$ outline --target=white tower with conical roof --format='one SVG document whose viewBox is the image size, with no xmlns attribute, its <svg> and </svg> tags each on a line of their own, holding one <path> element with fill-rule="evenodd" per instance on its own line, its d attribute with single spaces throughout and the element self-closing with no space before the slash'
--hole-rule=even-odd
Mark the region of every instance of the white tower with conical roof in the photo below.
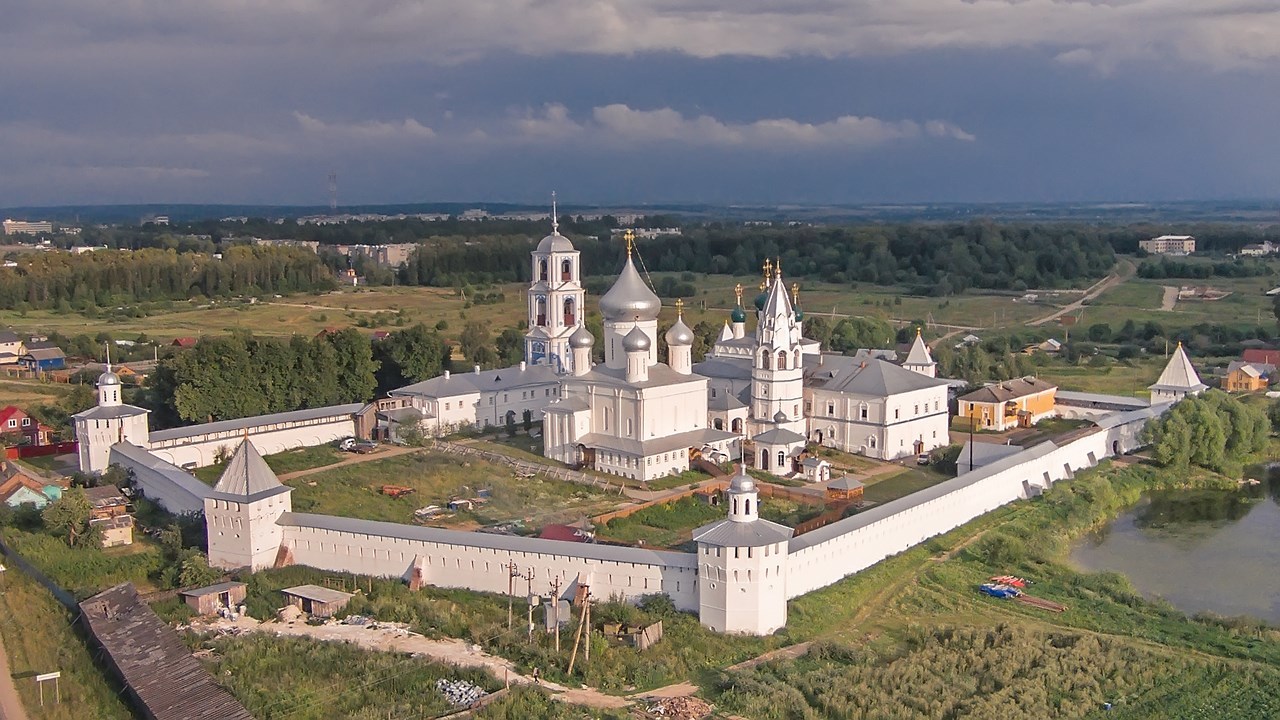
<svg viewBox="0 0 1280 720">
<path fill-rule="evenodd" d="M 936 364 L 927 345 L 922 338 L 921 329 L 917 326 L 917 333 L 903 366 L 904 368 L 928 377 L 936 377 Z"/>
<path fill-rule="evenodd" d="M 291 489 L 281 483 L 246 436 L 235 451 L 211 493 L 204 501 L 207 529 L 209 565 L 224 569 L 249 568 L 254 571 L 274 566 L 283 538 L 283 528 L 276 523 L 282 514 L 291 511 Z"/>
<path fill-rule="evenodd" d="M 726 490 L 727 518 L 699 528 L 693 532 L 699 566 L 699 615 L 701 624 L 717 632 L 757 635 L 767 635 L 785 626 L 787 618 L 786 589 L 789 541 L 793 534 L 791 528 L 760 518 L 758 494 L 753 479 L 740 468 Z"/>
<path fill-rule="evenodd" d="M 123 403 L 121 379 L 113 371 L 108 357 L 106 369 L 99 377 L 96 384 L 97 394 L 97 406 L 73 415 L 74 426 L 78 443 L 79 467 L 81 472 L 97 474 L 106 470 L 109 465 L 110 447 L 119 442 L 129 442 L 144 448 L 149 446 L 148 410 Z"/>
<path fill-rule="evenodd" d="M 793 304 L 783 280 L 780 266 L 765 262 L 766 288 L 757 299 L 758 318 L 751 374 L 752 381 L 750 406 L 754 464 L 757 468 L 782 476 L 793 472 L 793 460 L 805 443 L 807 424 L 804 410 L 802 334 Z"/>
<path fill-rule="evenodd" d="M 569 338 L 584 321 L 585 292 L 580 281 L 580 254 L 569 240 L 559 233 L 556 203 L 553 192 L 551 221 L 552 233 L 543 238 L 531 254 L 532 262 L 531 284 L 527 292 L 528 304 L 528 328 L 525 339 L 525 360 L 530 365 L 549 365 L 568 372 L 573 370 Z"/>
<path fill-rule="evenodd" d="M 1209 387 L 1202 383 L 1181 342 L 1178 342 L 1176 349 L 1156 382 L 1149 387 L 1151 394 L 1150 401 L 1152 405 L 1167 402 L 1175 402 L 1191 395 L 1199 395 Z"/>
</svg>

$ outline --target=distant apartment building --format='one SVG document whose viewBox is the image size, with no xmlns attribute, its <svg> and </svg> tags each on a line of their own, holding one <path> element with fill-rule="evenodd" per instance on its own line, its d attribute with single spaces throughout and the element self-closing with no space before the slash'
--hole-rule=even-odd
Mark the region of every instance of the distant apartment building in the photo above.
<svg viewBox="0 0 1280 720">
<path fill-rule="evenodd" d="M 349 246 L 347 254 L 353 259 L 360 258 L 366 258 L 382 266 L 397 267 L 408 262 L 416 245 L 412 243 L 402 243 L 400 244 L 378 245 L 359 245 Z"/>
<path fill-rule="evenodd" d="M 4 219 L 3 224 L 4 235 L 29 234 L 34 235 L 44 233 L 53 233 L 53 226 L 50 221 L 33 221 L 31 222 L 8 219 Z"/>
<path fill-rule="evenodd" d="M 1261 257 L 1268 256 L 1280 251 L 1280 246 L 1269 241 L 1265 241 L 1258 244 L 1249 244 L 1242 247 L 1239 254 L 1242 256 Z"/>
<path fill-rule="evenodd" d="M 318 251 L 319 245 L 319 241 L 313 241 L 290 239 L 267 239 L 254 237 L 251 241 L 257 245 L 264 246 L 293 247 L 304 248 L 314 253 Z"/>
<path fill-rule="evenodd" d="M 676 236 L 682 234 L 681 228 L 669 227 L 667 228 L 615 228 L 610 231 L 614 236 L 625 232 L 629 229 L 633 232 L 636 239 L 651 239 L 663 236 Z"/>
<path fill-rule="evenodd" d="M 1196 252 L 1196 242 L 1194 236 L 1184 235 L 1164 235 L 1151 239 L 1139 241 L 1139 248 L 1150 254 L 1163 255 L 1188 255 Z"/>
</svg>

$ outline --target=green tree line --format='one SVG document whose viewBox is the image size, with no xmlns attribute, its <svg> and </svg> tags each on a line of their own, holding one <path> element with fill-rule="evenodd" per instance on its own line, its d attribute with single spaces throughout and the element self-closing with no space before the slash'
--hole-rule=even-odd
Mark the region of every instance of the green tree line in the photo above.
<svg viewBox="0 0 1280 720">
<path fill-rule="evenodd" d="M 1188 398 L 1174 405 L 1164 416 L 1149 423 L 1145 431 L 1155 460 L 1165 467 L 1185 471 L 1195 466 L 1226 474 L 1238 472 L 1241 464 L 1248 456 L 1261 450 L 1266 446 L 1272 427 L 1266 411 L 1220 391 L 1212 390 L 1200 396 Z"/>
<path fill-rule="evenodd" d="M 331 289 L 335 282 L 314 253 L 298 248 L 244 245 L 228 248 L 220 259 L 205 253 L 181 253 L 174 250 L 146 249 L 134 251 L 90 252 L 76 255 L 58 252 L 25 253 L 15 260 L 17 267 L 0 268 L 0 309 L 82 309 L 134 302 L 185 299 L 196 296 L 223 297 L 238 294 L 286 293 Z"/>
<path fill-rule="evenodd" d="M 163 359 L 151 379 L 150 401 L 158 426 L 215 421 L 371 400 L 378 392 L 435 376 L 448 366 L 449 348 L 436 332 L 420 324 L 395 333 L 376 343 L 354 328 L 308 337 L 298 336 L 283 340 L 238 333 L 225 337 L 204 337 L 194 349 Z"/>
</svg>

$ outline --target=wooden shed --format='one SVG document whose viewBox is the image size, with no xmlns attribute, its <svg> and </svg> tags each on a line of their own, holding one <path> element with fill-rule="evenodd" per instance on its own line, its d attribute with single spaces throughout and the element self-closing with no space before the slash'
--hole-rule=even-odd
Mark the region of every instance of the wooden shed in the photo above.
<svg viewBox="0 0 1280 720">
<path fill-rule="evenodd" d="M 179 593 L 187 605 L 191 607 L 200 615 L 209 615 L 216 614 L 219 609 L 223 607 L 229 608 L 242 604 L 246 596 L 247 590 L 246 584 L 241 582 L 224 582 L 213 585 L 185 590 Z"/>
<path fill-rule="evenodd" d="M 843 501 L 862 502 L 865 484 L 850 476 L 846 475 L 828 484 L 826 493 L 828 501 Z"/>
<path fill-rule="evenodd" d="M 319 617 L 329 617 L 342 609 L 354 596 L 353 594 L 314 585 L 303 585 L 281 590 L 287 603 L 299 608 L 305 613 Z"/>
</svg>

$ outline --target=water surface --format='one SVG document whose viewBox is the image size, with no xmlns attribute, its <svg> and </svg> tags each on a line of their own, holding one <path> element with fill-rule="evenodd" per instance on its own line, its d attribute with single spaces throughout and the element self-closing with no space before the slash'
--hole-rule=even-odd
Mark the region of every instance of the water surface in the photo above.
<svg viewBox="0 0 1280 720">
<path fill-rule="evenodd" d="M 1153 493 L 1102 530 L 1076 545 L 1069 559 L 1079 568 L 1088 571 L 1113 571 L 1125 574 L 1139 592 L 1148 597 L 1161 597 L 1186 614 L 1208 611 L 1227 616 L 1248 615 L 1280 625 L 1280 475 L 1274 467 L 1263 485 L 1238 491 L 1180 491 Z"/>
</svg>

